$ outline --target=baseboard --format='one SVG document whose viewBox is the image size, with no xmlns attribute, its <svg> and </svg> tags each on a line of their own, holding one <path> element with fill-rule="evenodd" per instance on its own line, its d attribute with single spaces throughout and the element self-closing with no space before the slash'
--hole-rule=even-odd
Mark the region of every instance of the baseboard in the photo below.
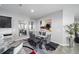
<svg viewBox="0 0 79 59">
<path fill-rule="evenodd" d="M 69 46 L 69 44 L 59 44 L 62 46 Z"/>
<path fill-rule="evenodd" d="M 64 44 L 53 41 L 51 41 L 58 44 L 62 46 L 69 46 L 69 44 Z"/>
</svg>

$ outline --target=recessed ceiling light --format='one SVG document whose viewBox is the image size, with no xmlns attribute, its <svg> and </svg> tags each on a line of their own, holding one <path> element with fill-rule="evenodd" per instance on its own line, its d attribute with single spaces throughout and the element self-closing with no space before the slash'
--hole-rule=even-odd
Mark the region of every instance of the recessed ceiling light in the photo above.
<svg viewBox="0 0 79 59">
<path fill-rule="evenodd" d="M 34 13 L 35 12 L 34 9 L 29 10 L 32 12 L 30 13 Z"/>
</svg>

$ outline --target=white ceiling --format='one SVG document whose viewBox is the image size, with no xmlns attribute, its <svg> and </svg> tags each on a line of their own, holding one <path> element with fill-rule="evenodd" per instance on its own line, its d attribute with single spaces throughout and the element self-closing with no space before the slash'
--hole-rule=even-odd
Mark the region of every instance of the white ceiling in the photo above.
<svg viewBox="0 0 79 59">
<path fill-rule="evenodd" d="M 28 16 L 33 19 L 39 18 L 45 15 L 52 13 L 56 11 L 61 10 L 64 8 L 75 8 L 73 7 L 78 8 L 79 8 L 79 5 L 74 5 L 76 4 L 72 5 L 68 5 L 56 4 L 25 4 L 19 5 L 21 4 L 3 4 L 5 5 L 0 5 L 0 11 L 8 11 L 8 12 L 17 14 L 22 15 Z M 33 9 L 36 11 L 33 13 L 31 13 L 30 10 Z"/>
</svg>

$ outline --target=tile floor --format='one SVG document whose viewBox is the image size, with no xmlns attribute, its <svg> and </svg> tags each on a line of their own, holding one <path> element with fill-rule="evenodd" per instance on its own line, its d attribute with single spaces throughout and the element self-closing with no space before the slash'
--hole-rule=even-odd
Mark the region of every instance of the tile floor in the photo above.
<svg viewBox="0 0 79 59">
<path fill-rule="evenodd" d="M 38 49 L 35 50 L 39 53 L 37 54 L 79 54 L 79 44 L 75 43 L 74 43 L 73 47 L 65 46 L 60 46 L 54 51 L 49 51 Z M 25 44 L 28 45 L 30 44 Z"/>
<path fill-rule="evenodd" d="M 38 55 L 39 54 L 79 54 L 79 44 L 76 43 L 75 42 L 73 47 L 63 46 L 58 46 L 58 48 L 54 51 L 49 51 L 38 49 L 36 49 Z M 28 49 L 26 48 L 22 48 L 20 52 L 18 53 L 21 54 L 28 54 L 29 52 L 30 51 L 30 52 L 32 51 Z M 15 46 L 21 43 L 22 42 L 24 42 L 24 45 L 28 46 L 32 48 L 34 48 L 26 41 L 18 41 L 18 43 L 13 44 L 13 46 Z M 11 45 L 11 46 L 12 46 L 12 45 Z"/>
<path fill-rule="evenodd" d="M 51 53 L 55 54 L 79 54 L 79 44 L 78 43 L 74 43 L 73 47 L 65 46 L 59 46 L 56 50 Z"/>
</svg>

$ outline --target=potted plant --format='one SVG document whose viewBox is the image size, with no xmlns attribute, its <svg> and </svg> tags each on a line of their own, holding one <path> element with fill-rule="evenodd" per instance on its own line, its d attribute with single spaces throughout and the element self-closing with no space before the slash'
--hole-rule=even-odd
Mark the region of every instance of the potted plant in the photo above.
<svg viewBox="0 0 79 59">
<path fill-rule="evenodd" d="M 79 43 L 79 35 L 78 37 L 79 31 L 79 23 L 74 23 L 74 27 L 75 35 L 75 39 L 74 39 L 76 43 Z"/>
<path fill-rule="evenodd" d="M 69 46 L 72 47 L 73 45 L 73 41 L 75 33 L 74 28 L 74 24 L 69 24 L 71 25 L 66 25 L 66 31 L 69 35 L 68 40 L 69 38 Z"/>
</svg>

